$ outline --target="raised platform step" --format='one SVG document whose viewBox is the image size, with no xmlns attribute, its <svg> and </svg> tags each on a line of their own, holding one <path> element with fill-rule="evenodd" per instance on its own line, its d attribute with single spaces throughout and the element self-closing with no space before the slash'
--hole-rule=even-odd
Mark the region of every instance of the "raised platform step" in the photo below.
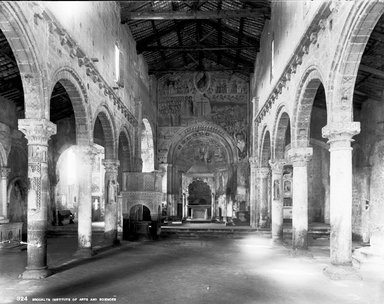
<svg viewBox="0 0 384 304">
<path fill-rule="evenodd" d="M 359 268 L 363 265 L 375 265 L 379 266 L 384 267 L 384 256 L 376 251 L 372 247 L 368 246 L 367 246 L 356 249 L 353 253 L 352 258 L 352 259 L 354 266 Z"/>
<path fill-rule="evenodd" d="M 75 222 L 75 224 L 71 224 L 60 226 L 50 226 L 48 227 L 47 236 L 50 237 L 72 237 L 77 235 L 78 233 L 78 226 Z M 104 232 L 104 228 L 101 224 L 97 223 L 96 224 L 92 224 L 92 233 L 95 234 L 101 234 Z"/>
</svg>

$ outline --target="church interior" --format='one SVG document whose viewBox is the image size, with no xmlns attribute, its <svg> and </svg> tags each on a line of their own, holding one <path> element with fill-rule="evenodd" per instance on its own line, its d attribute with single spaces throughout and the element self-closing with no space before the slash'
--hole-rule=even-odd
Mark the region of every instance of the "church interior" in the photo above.
<svg viewBox="0 0 384 304">
<path fill-rule="evenodd" d="M 384 303 L 384 167 L 384 0 L 320 0 L 316 1 L 264 0 L 145 0 L 133 1 L 0 1 L 0 303 L 55 302 L 181 303 Z"/>
</svg>

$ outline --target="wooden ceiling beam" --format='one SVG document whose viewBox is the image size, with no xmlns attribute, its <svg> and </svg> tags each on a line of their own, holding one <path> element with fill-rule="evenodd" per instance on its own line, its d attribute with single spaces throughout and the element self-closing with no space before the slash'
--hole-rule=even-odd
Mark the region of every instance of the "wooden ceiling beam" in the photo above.
<svg viewBox="0 0 384 304">
<path fill-rule="evenodd" d="M 158 73 L 162 73 L 181 72 L 192 72 L 199 71 L 198 67 L 194 68 L 190 68 L 180 67 L 179 68 L 159 69 L 150 69 L 149 72 L 151 74 Z M 204 71 L 213 72 L 227 72 L 246 73 L 244 72 L 252 73 L 254 69 L 248 68 L 237 69 L 229 68 L 219 68 L 213 67 L 211 68 L 204 68 Z"/>
<path fill-rule="evenodd" d="M 202 11 L 192 10 L 188 11 L 166 12 L 151 12 L 145 11 L 126 12 L 122 13 L 122 19 L 121 23 L 125 23 L 132 20 L 178 20 L 217 19 L 242 18 L 256 18 L 263 17 L 267 16 L 269 12 L 269 8 L 253 8 L 251 9 L 228 10 L 212 11 Z"/>
<path fill-rule="evenodd" d="M 360 63 L 359 70 L 372 74 L 381 78 L 384 78 L 384 71 L 382 71 L 378 69 L 374 68 L 361 64 Z"/>
<path fill-rule="evenodd" d="M 158 30 L 157 31 L 157 35 L 155 34 L 153 34 L 142 39 L 137 41 L 137 49 L 139 49 L 144 46 L 145 46 L 149 43 L 154 43 L 152 42 L 158 38 L 160 38 L 159 39 L 177 30 L 177 29 L 178 28 L 180 31 L 183 30 L 184 27 L 189 24 L 193 22 L 191 21 L 184 21 L 178 23 L 178 27 L 175 26 L 171 26 L 164 29 Z"/>
<path fill-rule="evenodd" d="M 259 49 L 255 46 L 243 45 L 205 45 L 183 46 L 182 46 L 179 41 L 180 46 L 174 46 L 168 47 L 164 46 L 160 47 L 154 46 L 146 46 L 137 51 L 140 53 L 147 51 L 149 52 L 158 51 L 176 51 L 182 52 L 205 51 L 216 51 L 239 50 L 252 50 L 256 49 L 257 52 L 258 50 Z"/>
<path fill-rule="evenodd" d="M 222 34 L 226 33 L 232 36 L 237 38 L 239 34 L 239 32 L 227 26 L 222 22 L 218 23 L 211 20 L 206 20 L 205 23 L 206 24 L 215 29 L 222 32 Z M 258 40 L 243 33 L 242 37 L 242 41 L 249 45 L 254 45 L 252 46 L 260 47 L 260 45 L 259 40 Z"/>
</svg>

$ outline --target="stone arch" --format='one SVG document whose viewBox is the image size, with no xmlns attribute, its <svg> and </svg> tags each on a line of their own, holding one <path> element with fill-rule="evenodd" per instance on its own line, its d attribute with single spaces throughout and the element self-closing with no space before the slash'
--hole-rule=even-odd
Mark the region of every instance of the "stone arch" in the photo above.
<svg viewBox="0 0 384 304">
<path fill-rule="evenodd" d="M 97 118 L 99 118 L 103 129 L 104 134 L 105 146 L 105 159 L 116 159 L 117 157 L 116 149 L 115 130 L 115 126 L 113 118 L 107 106 L 102 104 L 96 112 L 92 125 L 94 130 L 94 128 Z M 93 129 L 92 132 L 93 135 Z"/>
<path fill-rule="evenodd" d="M 299 84 L 296 95 L 295 101 L 295 105 L 292 128 L 292 142 L 295 146 L 300 147 L 307 147 L 309 143 L 310 135 L 310 121 L 312 108 L 315 96 L 320 85 L 324 83 L 322 79 L 323 79 L 319 71 L 316 67 L 311 67 L 306 70 Z M 329 112 L 328 103 L 327 108 Z"/>
<path fill-rule="evenodd" d="M 76 128 L 76 138 L 77 144 L 89 145 L 90 142 L 92 142 L 90 136 L 90 125 L 89 121 L 90 113 L 88 101 L 88 97 L 86 89 L 80 77 L 72 68 L 68 67 L 62 67 L 54 73 L 51 83 L 50 91 L 51 95 L 57 82 L 59 82 L 65 89 L 71 101 L 75 116 Z"/>
<path fill-rule="evenodd" d="M 353 93 L 361 59 L 372 31 L 380 18 L 384 13 L 384 2 L 366 0 L 364 1 L 354 1 L 353 6 L 345 23 L 342 31 L 334 59 L 332 65 L 329 78 L 329 84 L 328 91 L 332 93 L 332 111 L 328 111 L 329 115 L 328 121 L 332 122 L 341 121 L 353 121 Z"/>
<path fill-rule="evenodd" d="M 28 24 L 25 20 L 22 10 L 17 2 L 13 1 L 0 2 L 0 28 L 7 40 L 12 50 L 21 76 L 24 94 L 25 118 L 44 118 L 49 117 L 49 107 L 46 106 L 47 95 L 44 94 L 46 86 L 44 83 L 42 65 L 37 58 L 39 58 L 35 41 L 33 35 L 28 28 Z"/>
<path fill-rule="evenodd" d="M 143 117 L 143 122 L 142 120 L 143 125 L 141 137 L 141 156 L 143 164 L 142 172 L 150 172 L 154 170 L 154 163 L 155 155 L 154 142 L 153 129 L 148 119 L 144 118 Z"/>
<path fill-rule="evenodd" d="M 272 144 L 272 154 L 274 159 L 284 159 L 285 142 L 286 138 L 285 137 L 287 129 L 290 124 L 290 118 L 288 114 L 284 105 L 283 105 L 278 109 L 277 113 L 274 126 L 275 126 L 275 129 L 273 133 Z"/>
<path fill-rule="evenodd" d="M 271 138 L 270 133 L 267 127 L 268 126 L 265 126 L 262 133 L 262 139 L 260 151 L 260 167 L 268 167 L 269 165 L 269 161 L 271 157 Z"/>
<path fill-rule="evenodd" d="M 197 136 L 201 135 L 210 136 L 215 140 L 221 143 L 225 148 L 227 158 L 230 163 L 238 163 L 238 157 L 235 143 L 233 138 L 231 138 L 227 132 L 223 129 L 215 124 L 205 122 L 203 123 L 198 123 L 180 130 L 173 136 L 171 144 L 168 152 L 167 161 L 171 164 L 178 151 L 182 149 L 188 142 L 192 140 Z"/>
<path fill-rule="evenodd" d="M 120 159 L 120 166 L 123 171 L 131 171 L 133 168 L 133 162 L 132 164 L 133 158 L 133 147 L 132 143 L 133 141 L 128 130 L 126 126 L 122 126 L 119 133 L 119 144 L 121 141 L 123 149 L 124 160 L 127 160 L 127 162 L 123 161 L 123 163 Z"/>
</svg>

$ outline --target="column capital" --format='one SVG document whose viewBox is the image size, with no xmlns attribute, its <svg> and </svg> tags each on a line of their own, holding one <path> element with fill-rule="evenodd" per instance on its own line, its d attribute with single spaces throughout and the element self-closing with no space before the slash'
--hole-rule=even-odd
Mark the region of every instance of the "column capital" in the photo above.
<svg viewBox="0 0 384 304">
<path fill-rule="evenodd" d="M 269 163 L 271 167 L 272 173 L 278 174 L 282 174 L 284 166 L 285 165 L 287 164 L 285 160 L 281 159 L 278 159 L 273 161 L 271 160 L 270 159 Z"/>
<path fill-rule="evenodd" d="M 339 148 L 340 149 L 346 148 L 350 148 L 350 144 L 353 140 L 352 141 L 352 137 L 360 133 L 360 122 L 333 122 L 328 124 L 322 128 L 322 134 L 323 138 L 328 138 L 328 142 L 331 146 L 331 149 Z"/>
<path fill-rule="evenodd" d="M 259 178 L 267 178 L 270 171 L 271 170 L 267 167 L 258 167 L 257 169 L 256 167 L 256 172 Z"/>
<path fill-rule="evenodd" d="M 102 162 L 105 168 L 105 171 L 108 173 L 116 173 L 117 175 L 118 168 L 120 164 L 119 160 L 115 159 L 104 159 Z"/>
<path fill-rule="evenodd" d="M 0 174 L 2 179 L 7 178 L 9 174 L 11 171 L 11 169 L 7 167 L 1 167 L 0 170 Z"/>
<path fill-rule="evenodd" d="M 297 148 L 293 148 L 288 151 L 288 157 L 290 161 L 294 167 L 301 167 L 306 166 L 308 161 L 310 161 L 313 153 L 313 148 L 311 147 L 299 147 Z"/>
<path fill-rule="evenodd" d="M 20 131 L 24 133 L 28 141 L 28 145 L 37 145 L 48 146 L 48 141 L 52 135 L 56 134 L 56 125 L 50 121 L 46 119 L 18 119 L 18 127 Z"/>
<path fill-rule="evenodd" d="M 249 157 L 249 162 L 251 166 L 256 166 L 258 163 L 258 158 L 253 156 L 251 157 Z"/>
</svg>

